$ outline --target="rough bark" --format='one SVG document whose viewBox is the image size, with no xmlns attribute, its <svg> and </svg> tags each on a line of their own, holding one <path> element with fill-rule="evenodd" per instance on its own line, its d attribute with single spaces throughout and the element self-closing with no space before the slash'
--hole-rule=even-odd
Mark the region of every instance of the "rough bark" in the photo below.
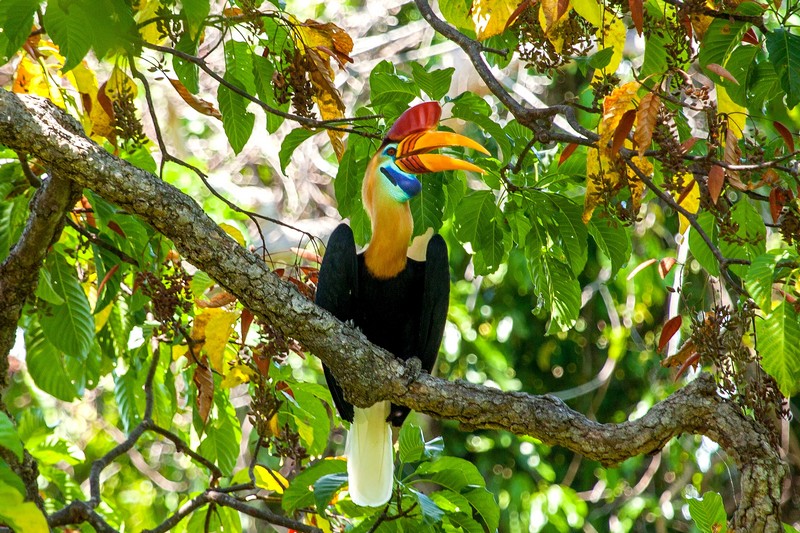
<svg viewBox="0 0 800 533">
<path fill-rule="evenodd" d="M 719 443 L 738 465 L 742 474 L 741 497 L 731 525 L 738 531 L 777 532 L 782 530 L 779 514 L 780 490 L 785 468 L 761 425 L 718 396 L 712 376 L 704 375 L 661 402 L 638 420 L 617 424 L 601 424 L 589 420 L 554 397 L 505 392 L 462 382 L 447 382 L 425 374 L 410 379 L 402 364 L 385 351 L 370 344 L 358 331 L 344 325 L 298 293 L 293 287 L 272 274 L 259 257 L 237 244 L 214 223 L 191 198 L 152 175 L 119 160 L 88 139 L 69 129 L 64 113 L 48 102 L 34 97 L 13 95 L 0 89 L 0 143 L 36 156 L 56 173 L 94 191 L 128 211 L 139 216 L 169 238 L 189 261 L 202 269 L 239 298 L 243 304 L 288 335 L 296 339 L 330 366 L 350 401 L 362 407 L 384 398 L 436 417 L 455 419 L 470 427 L 502 429 L 535 437 L 547 444 L 559 444 L 609 466 L 631 457 L 660 450 L 671 438 L 682 433 L 704 434 Z"/>
</svg>

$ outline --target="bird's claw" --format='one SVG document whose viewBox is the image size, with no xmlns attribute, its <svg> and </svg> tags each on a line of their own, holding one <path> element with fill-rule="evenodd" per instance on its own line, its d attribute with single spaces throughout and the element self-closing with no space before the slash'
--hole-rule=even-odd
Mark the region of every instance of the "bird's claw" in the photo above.
<svg viewBox="0 0 800 533">
<path fill-rule="evenodd" d="M 417 357 L 412 357 L 404 361 L 405 374 L 406 380 L 406 387 L 415 381 L 416 381 L 422 372 L 422 364 L 421 360 Z"/>
</svg>

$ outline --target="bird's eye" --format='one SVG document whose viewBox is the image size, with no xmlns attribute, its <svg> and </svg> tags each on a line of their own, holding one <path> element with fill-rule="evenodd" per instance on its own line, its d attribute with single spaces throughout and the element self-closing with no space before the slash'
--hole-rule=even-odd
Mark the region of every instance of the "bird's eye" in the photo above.
<svg viewBox="0 0 800 533">
<path fill-rule="evenodd" d="M 398 151 L 394 148 L 388 148 L 385 153 L 390 156 L 395 156 L 397 152 Z"/>
</svg>

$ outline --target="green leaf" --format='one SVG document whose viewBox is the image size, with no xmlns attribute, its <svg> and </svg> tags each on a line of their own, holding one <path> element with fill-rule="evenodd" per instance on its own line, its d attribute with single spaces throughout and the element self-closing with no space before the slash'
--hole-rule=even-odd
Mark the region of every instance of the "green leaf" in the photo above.
<svg viewBox="0 0 800 533">
<path fill-rule="evenodd" d="M 453 74 L 456 70 L 452 67 L 428 71 L 420 63 L 411 62 L 412 72 L 412 77 L 421 90 L 427 94 L 433 100 L 441 100 L 449 91 Z"/>
<path fill-rule="evenodd" d="M 431 524 L 441 522 L 445 513 L 430 497 L 418 491 L 411 489 L 410 492 L 416 496 L 422 515 L 424 523 Z"/>
<path fill-rule="evenodd" d="M 439 7 L 445 19 L 459 29 L 465 31 L 474 36 L 475 32 L 475 26 L 471 14 L 472 0 L 443 0 L 439 2 Z"/>
<path fill-rule="evenodd" d="M 20 494 L 24 495 L 26 491 L 25 485 L 21 478 L 15 473 L 11 469 L 4 461 L 0 461 L 0 487 L 7 486 L 16 489 Z"/>
<path fill-rule="evenodd" d="M 655 74 L 661 74 L 666 72 L 668 68 L 666 47 L 667 41 L 667 37 L 660 35 L 656 32 L 651 32 L 646 38 L 646 43 L 643 62 L 640 71 L 640 76 L 649 76 Z"/>
<path fill-rule="evenodd" d="M 142 383 L 134 370 L 130 367 L 125 374 L 120 375 L 115 372 L 112 373 L 114 381 L 114 395 L 123 429 L 127 434 L 141 421 L 139 412 L 138 405 L 143 399 Z"/>
<path fill-rule="evenodd" d="M 296 405 L 292 405 L 291 409 L 298 424 L 298 429 L 304 441 L 305 446 L 310 455 L 318 455 L 323 453 L 327 444 L 331 428 L 331 424 L 327 409 L 322 401 L 302 388 L 293 388 Z M 306 428 L 311 431 L 304 431 Z"/>
<path fill-rule="evenodd" d="M 1 446 L 14 453 L 18 460 L 21 462 L 23 458 L 23 445 L 14 427 L 14 424 L 5 412 L 0 411 L 0 446 Z"/>
<path fill-rule="evenodd" d="M 317 480 L 326 475 L 346 473 L 346 461 L 337 459 L 323 459 L 303 471 L 293 479 L 283 496 L 281 505 L 285 512 L 291 514 L 295 512 L 298 508 L 310 506 L 315 503 L 314 493 L 308 488 L 315 484 Z"/>
<path fill-rule="evenodd" d="M 713 492 L 706 492 L 701 499 L 690 498 L 688 502 L 690 515 L 701 533 L 725 533 L 727 530 L 727 518 L 721 496 L 717 493 Z M 713 529 L 716 525 L 722 528 L 717 531 Z"/>
<path fill-rule="evenodd" d="M 63 255 L 54 252 L 48 259 L 46 265 L 51 277 L 53 290 L 64 300 L 64 305 L 54 305 L 50 307 L 49 312 L 42 314 L 41 319 L 42 330 L 50 343 L 68 355 L 82 359 L 86 357 L 94 339 L 95 329 L 94 319 L 88 301 L 78 280 L 75 268 L 69 265 Z"/>
<path fill-rule="evenodd" d="M 348 139 L 346 150 L 341 160 L 334 184 L 334 189 L 340 215 L 345 218 L 352 217 L 354 212 L 361 207 L 361 188 L 369 157 L 371 146 L 370 142 L 363 137 L 350 135 Z"/>
<path fill-rule="evenodd" d="M 337 473 L 323 476 L 316 481 L 313 486 L 313 491 L 317 510 L 324 518 L 326 515 L 326 509 L 333 497 L 335 493 L 339 491 L 343 485 L 347 484 L 348 478 L 347 473 Z"/>
<path fill-rule="evenodd" d="M 182 8 L 181 13 L 187 19 L 189 34 L 194 38 L 196 38 L 199 31 L 202 27 L 205 19 L 210 12 L 210 0 L 182 0 Z"/>
<path fill-rule="evenodd" d="M 789 524 L 783 523 L 784 533 L 800 533 L 800 530 L 796 529 L 796 528 Z"/>
<path fill-rule="evenodd" d="M 503 129 L 491 116 L 491 108 L 488 103 L 476 94 L 466 91 L 452 100 L 453 105 L 452 112 L 453 117 L 459 118 L 477 125 L 490 136 L 500 149 L 503 163 L 508 163 L 512 157 L 513 153 L 511 142 Z"/>
<path fill-rule="evenodd" d="M 3 30 L 0 34 L 0 64 L 5 64 L 24 43 L 30 34 L 33 23 L 33 17 L 39 5 L 39 0 L 4 0 L 0 5 L 0 26 Z"/>
<path fill-rule="evenodd" d="M 773 309 L 771 314 L 756 320 L 757 346 L 762 359 L 762 364 L 765 370 L 775 378 L 782 393 L 788 397 L 794 396 L 800 392 L 800 317 L 792 305 L 784 300 Z"/>
<path fill-rule="evenodd" d="M 284 139 L 279 152 L 279 157 L 281 170 L 285 175 L 286 171 L 286 168 L 291 160 L 292 155 L 298 146 L 318 132 L 317 130 L 311 130 L 303 128 L 297 128 L 288 134 Z"/>
<path fill-rule="evenodd" d="M 628 230 L 623 226 L 618 224 L 615 226 L 610 220 L 593 217 L 588 226 L 589 233 L 593 238 L 600 249 L 611 262 L 611 277 L 613 278 L 622 266 L 626 265 L 631 255 L 631 242 Z"/>
<path fill-rule="evenodd" d="M 81 449 L 76 445 L 61 439 L 57 438 L 51 436 L 44 441 L 29 449 L 32 456 L 42 464 L 51 465 L 55 465 L 61 462 L 71 465 L 75 465 L 85 460 L 85 455 Z"/>
<path fill-rule="evenodd" d="M 237 82 L 236 85 L 244 89 L 247 93 L 252 95 L 256 92 L 255 73 L 253 60 L 254 56 L 251 46 L 246 42 L 231 40 L 226 41 L 224 49 L 225 53 L 226 75 Z"/>
<path fill-rule="evenodd" d="M 766 252 L 766 227 L 760 214 L 746 199 L 742 199 L 731 208 L 731 221 L 739 226 L 734 239 L 720 238 L 720 250 L 726 258 L 732 258 L 745 259 L 751 262 Z M 749 265 L 731 265 L 730 269 L 741 278 L 745 277 L 749 268 Z"/>
<path fill-rule="evenodd" d="M 50 1 L 47 5 L 47 10 L 44 16 L 44 24 L 53 42 L 59 46 L 59 51 L 65 58 L 65 63 L 62 72 L 67 72 L 79 64 L 91 48 L 93 23 L 81 4 L 73 2 Z"/>
<path fill-rule="evenodd" d="M 182 59 L 177 56 L 173 56 L 173 69 L 179 80 L 190 93 L 195 94 L 199 93 L 199 68 L 195 63 Z M 175 47 L 176 50 L 190 55 L 195 55 L 197 51 L 197 40 L 192 38 L 188 32 L 182 33 Z"/>
<path fill-rule="evenodd" d="M 748 107 L 748 93 L 758 81 L 753 79 L 758 64 L 756 59 L 761 51 L 758 47 L 747 45 L 749 46 L 739 46 L 733 50 L 727 62 L 724 66 L 739 83 L 738 85 L 726 79 L 719 76 L 715 76 L 716 82 L 723 85 L 731 99 L 736 103 L 743 106 Z M 760 104 L 756 107 L 760 108 Z"/>
<path fill-rule="evenodd" d="M 688 236 L 689 248 L 693 256 L 706 271 L 713 276 L 720 276 L 719 265 L 710 248 L 695 229 L 691 228 Z M 718 229 L 713 215 L 706 211 L 702 211 L 697 218 L 697 222 L 714 244 L 718 245 Z"/>
<path fill-rule="evenodd" d="M 449 522 L 455 531 L 461 531 L 465 533 L 485 533 L 484 527 L 482 525 L 472 518 L 472 516 L 462 512 L 456 513 L 448 513 L 444 519 L 445 524 Z"/>
<path fill-rule="evenodd" d="M 422 429 L 416 425 L 408 423 L 402 426 L 398 437 L 399 453 L 400 460 L 404 463 L 412 463 L 421 460 L 423 456 L 425 448 L 425 444 Z"/>
<path fill-rule="evenodd" d="M 254 81 L 257 93 L 260 99 L 270 107 L 284 112 L 288 111 L 289 106 L 289 102 L 280 103 L 276 100 L 273 77 L 275 72 L 275 68 L 272 62 L 268 59 L 259 55 L 252 55 L 253 70 Z M 270 112 L 266 112 L 266 128 L 269 133 L 275 133 L 285 119 L 278 115 Z"/>
<path fill-rule="evenodd" d="M 50 273 L 47 269 L 41 269 L 39 272 L 39 280 L 35 294 L 37 298 L 38 298 L 55 305 L 63 305 L 66 301 L 54 290 Z"/>
<path fill-rule="evenodd" d="M 380 108 L 389 105 L 395 106 L 406 105 L 412 100 L 420 95 L 419 88 L 411 81 L 394 74 L 383 72 L 373 72 L 370 78 L 371 103 L 373 107 Z"/>
<path fill-rule="evenodd" d="M 16 533 L 46 533 L 50 531 L 45 517 L 41 510 L 32 502 L 25 502 L 23 495 L 18 492 L 15 488 L 4 484 L 0 484 L 0 500 L 3 504 L 0 508 L 0 521 L 11 527 Z"/>
<path fill-rule="evenodd" d="M 223 127 L 233 150 L 238 154 L 243 148 L 251 136 L 256 116 L 246 110 L 248 102 L 244 97 L 220 83 L 217 96 L 223 123 Z M 226 72 L 224 79 L 232 85 L 244 90 L 242 83 Z"/>
<path fill-rule="evenodd" d="M 416 473 L 432 482 L 449 489 L 458 492 L 469 486 L 485 487 L 485 481 L 475 465 L 465 460 L 456 457 L 442 456 L 434 462 L 427 462 L 423 463 L 417 468 Z"/>
<path fill-rule="evenodd" d="M 455 211 L 455 234 L 462 243 L 477 243 L 480 235 L 498 215 L 499 210 L 497 206 L 495 197 L 491 191 L 483 190 L 471 191 L 471 192 L 462 198 Z"/>
<path fill-rule="evenodd" d="M 732 20 L 727 18 L 715 18 L 707 29 L 702 42 L 699 48 L 698 60 L 701 66 L 705 67 L 709 64 L 725 65 L 735 47 L 739 45 L 742 36 L 751 25 L 741 21 Z"/>
<path fill-rule="evenodd" d="M 785 255 L 779 250 L 773 250 L 765 254 L 758 256 L 752 263 L 744 279 L 745 287 L 758 307 L 768 314 L 772 311 L 772 293 L 773 277 L 776 264 Z"/>
<path fill-rule="evenodd" d="M 482 519 L 489 531 L 496 531 L 499 525 L 500 513 L 499 507 L 494 497 L 486 488 L 478 487 L 466 492 L 462 493 L 474 508 L 476 512 Z"/>
<path fill-rule="evenodd" d="M 109 52 L 116 53 L 128 53 L 137 54 L 136 48 L 141 38 L 134 20 L 130 3 L 125 0 L 84 0 L 80 2 L 63 2 L 69 6 L 70 15 L 76 4 L 80 5 L 86 15 L 91 30 L 87 32 L 91 38 L 95 54 L 99 58 L 105 57 Z"/>
<path fill-rule="evenodd" d="M 586 226 L 581 220 L 583 208 L 568 198 L 554 194 L 547 196 L 557 208 L 551 214 L 554 224 L 548 228 L 551 238 L 556 242 L 560 241 L 566 254 L 567 262 L 576 276 L 582 272 L 588 259 L 587 232 Z"/>
<path fill-rule="evenodd" d="M 546 335 L 570 329 L 576 322 L 580 308 L 581 298 L 581 291 L 580 286 L 569 267 L 548 253 L 537 256 L 529 256 L 528 263 L 534 287 L 539 299 L 539 305 L 551 316 Z"/>
<path fill-rule="evenodd" d="M 414 224 L 413 232 L 413 236 L 417 236 L 423 234 L 429 228 L 433 228 L 434 232 L 438 232 L 442 225 L 443 213 L 445 202 L 445 193 L 443 187 L 443 178 L 441 172 L 436 174 L 425 176 L 421 179 L 422 191 L 409 202 Z"/>
<path fill-rule="evenodd" d="M 26 360 L 29 374 L 38 388 L 56 398 L 63 401 L 70 402 L 79 396 L 79 389 L 73 382 L 66 368 L 63 354 L 46 339 L 39 323 L 32 320 L 25 332 Z"/>
<path fill-rule="evenodd" d="M 596 69 L 603 69 L 610 63 L 611 59 L 614 54 L 614 50 L 613 46 L 608 48 L 605 48 L 592 55 L 589 59 L 588 64 L 591 68 Z"/>
<path fill-rule="evenodd" d="M 794 34 L 783 28 L 779 28 L 772 32 L 768 32 L 766 36 L 766 44 L 769 55 L 769 60 L 777 74 L 782 88 L 786 92 L 788 108 L 794 108 L 800 101 L 800 36 Z"/>
</svg>

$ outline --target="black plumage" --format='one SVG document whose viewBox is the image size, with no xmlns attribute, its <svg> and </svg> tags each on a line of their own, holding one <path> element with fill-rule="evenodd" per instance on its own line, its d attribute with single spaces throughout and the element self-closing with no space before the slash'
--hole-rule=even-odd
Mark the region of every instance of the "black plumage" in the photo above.
<svg viewBox="0 0 800 533">
<path fill-rule="evenodd" d="M 425 261 L 407 260 L 406 267 L 391 279 L 378 279 L 371 274 L 365 265 L 364 254 L 357 254 L 352 231 L 346 224 L 340 224 L 332 234 L 320 269 L 316 297 L 317 304 L 329 311 L 342 321 L 349 321 L 361 330 L 370 341 L 403 360 L 419 357 L 423 369 L 430 372 L 434 366 L 445 326 L 449 296 L 449 270 L 446 244 L 440 235 L 434 235 L 428 244 Z M 344 399 L 343 391 L 326 366 L 325 376 L 341 418 L 353 422 L 353 406 Z M 401 426 L 410 411 L 407 407 L 392 405 L 388 421 L 397 426 Z"/>
</svg>

